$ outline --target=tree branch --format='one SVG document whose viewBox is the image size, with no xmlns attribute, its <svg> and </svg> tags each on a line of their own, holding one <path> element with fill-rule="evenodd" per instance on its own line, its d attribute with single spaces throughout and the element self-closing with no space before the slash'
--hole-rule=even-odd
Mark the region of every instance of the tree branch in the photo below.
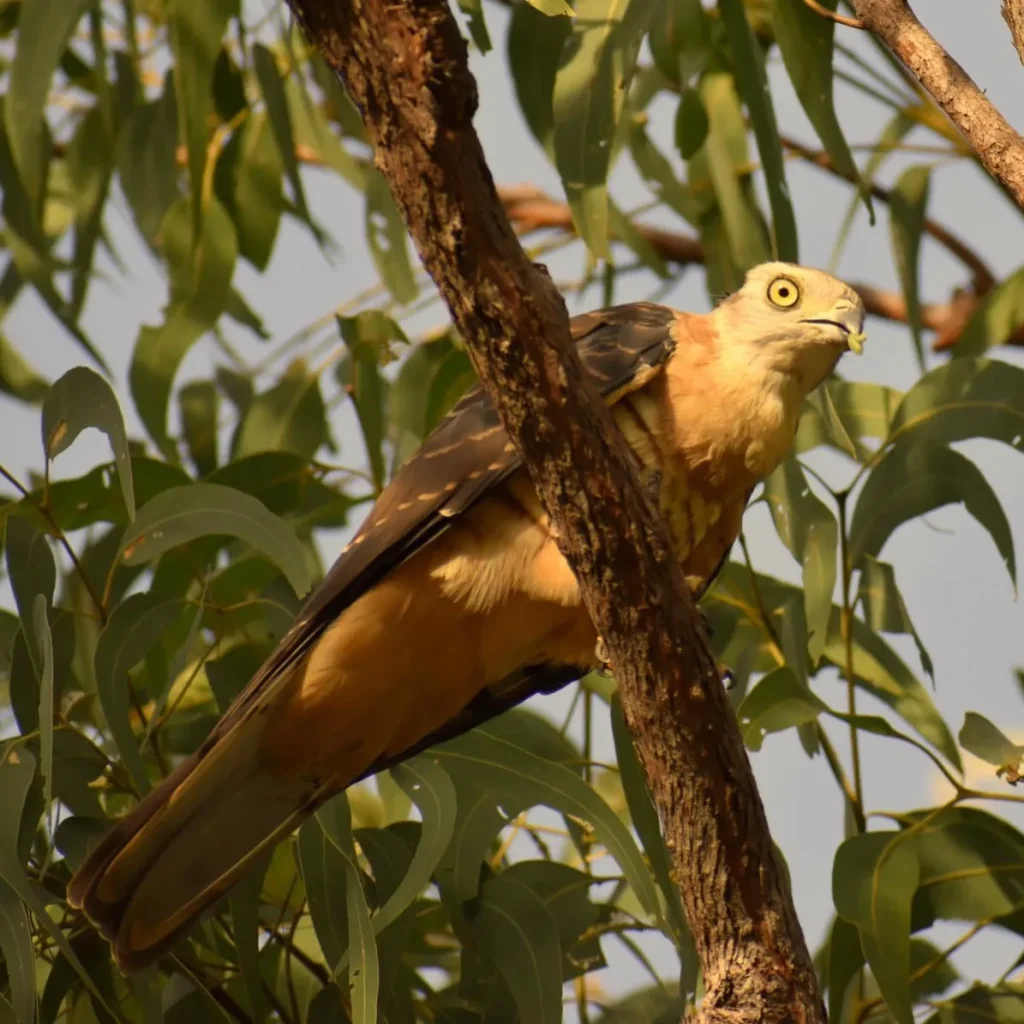
<svg viewBox="0 0 1024 1024">
<path fill-rule="evenodd" d="M 1008 190 L 1020 207 L 1024 209 L 1024 140 L 1008 123 L 966 72 L 937 41 L 916 17 L 907 0 L 852 0 L 854 8 L 864 26 L 884 42 L 930 94 L 968 141 L 987 171 Z"/>
<path fill-rule="evenodd" d="M 520 234 L 542 229 L 574 231 L 571 214 L 567 205 L 554 199 L 532 186 L 499 187 L 499 195 L 511 220 Z M 931 346 L 936 352 L 955 347 L 968 322 L 992 284 L 980 292 L 977 267 L 975 272 L 971 290 L 958 289 L 947 303 L 922 303 L 921 313 L 923 326 L 936 333 Z M 692 236 L 657 228 L 642 223 L 635 223 L 634 228 L 664 259 L 682 266 L 704 263 L 705 253 L 699 239 Z M 892 321 L 906 323 L 909 317 L 906 301 L 899 293 L 883 290 L 870 285 L 853 283 L 865 304 L 868 313 Z M 1004 340 L 1006 344 L 1024 345 L 1024 328 Z M 933 225 L 951 239 L 955 238 L 939 225 Z"/>
<path fill-rule="evenodd" d="M 813 968 L 773 846 L 747 755 L 677 560 L 670 558 L 666 529 L 643 494 L 628 450 L 571 343 L 565 304 L 544 270 L 529 263 L 503 211 L 471 121 L 477 106 L 476 84 L 468 70 L 465 45 L 445 0 L 288 0 L 297 18 L 362 112 L 377 158 L 419 250 L 471 351 L 480 377 L 530 472 L 583 590 L 586 606 L 611 654 L 625 713 L 658 808 L 703 969 L 706 991 L 696 1020 L 713 1024 L 824 1022 L 825 1013 Z"/>
<path fill-rule="evenodd" d="M 1012 39 L 1020 60 L 1024 65 L 1024 0 L 1003 0 L 1001 10 L 1002 17 L 1010 29 Z"/>
</svg>

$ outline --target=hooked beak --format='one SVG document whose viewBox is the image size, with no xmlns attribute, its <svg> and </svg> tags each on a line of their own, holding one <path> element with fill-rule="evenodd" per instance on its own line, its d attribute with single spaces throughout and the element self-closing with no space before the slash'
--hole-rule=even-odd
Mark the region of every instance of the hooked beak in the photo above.
<svg viewBox="0 0 1024 1024">
<path fill-rule="evenodd" d="M 834 317 L 814 318 L 809 318 L 801 322 L 832 326 L 839 329 L 845 337 L 846 343 L 850 350 L 859 356 L 863 351 L 863 345 L 867 335 L 861 330 L 863 323 L 862 311 L 853 304 L 843 301 L 833 309 Z"/>
</svg>

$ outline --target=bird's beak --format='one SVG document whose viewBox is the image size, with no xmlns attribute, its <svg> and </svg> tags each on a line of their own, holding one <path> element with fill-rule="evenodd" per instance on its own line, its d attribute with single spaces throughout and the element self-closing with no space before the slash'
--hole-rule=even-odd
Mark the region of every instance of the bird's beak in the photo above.
<svg viewBox="0 0 1024 1024">
<path fill-rule="evenodd" d="M 863 325 L 862 310 L 850 302 L 843 300 L 834 307 L 831 316 L 808 319 L 803 322 L 835 326 L 843 332 L 846 338 L 847 345 L 857 356 L 863 352 L 863 346 L 867 336 L 861 329 Z"/>
</svg>

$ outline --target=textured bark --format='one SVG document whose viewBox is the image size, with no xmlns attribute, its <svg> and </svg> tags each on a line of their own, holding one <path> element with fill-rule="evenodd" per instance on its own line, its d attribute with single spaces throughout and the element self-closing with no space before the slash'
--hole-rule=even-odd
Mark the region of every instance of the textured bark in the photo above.
<svg viewBox="0 0 1024 1024">
<path fill-rule="evenodd" d="M 988 172 L 1008 190 L 1020 207 L 1024 209 L 1024 140 L 1009 124 L 967 73 L 917 19 L 907 0 L 852 0 L 863 27 L 879 36 L 931 95 L 967 140 Z"/>
<path fill-rule="evenodd" d="M 1009 28 L 1014 45 L 1022 64 L 1024 64 L 1024 0 L 1003 0 L 1001 9 L 1002 17 Z"/>
<path fill-rule="evenodd" d="M 729 1024 L 824 1021 L 825 1013 L 811 962 L 773 846 L 746 752 L 677 562 L 669 557 L 666 529 L 641 490 L 626 445 L 593 385 L 585 377 L 570 337 L 565 304 L 544 269 L 529 263 L 504 213 L 472 124 L 478 97 L 457 26 L 444 0 L 288 0 L 298 19 L 362 112 L 377 157 L 421 255 L 471 350 L 479 374 L 523 458 L 561 537 L 562 548 L 580 579 L 587 607 L 606 642 L 619 684 L 623 708 L 655 798 L 703 968 L 707 992 L 696 1019 Z"/>
</svg>

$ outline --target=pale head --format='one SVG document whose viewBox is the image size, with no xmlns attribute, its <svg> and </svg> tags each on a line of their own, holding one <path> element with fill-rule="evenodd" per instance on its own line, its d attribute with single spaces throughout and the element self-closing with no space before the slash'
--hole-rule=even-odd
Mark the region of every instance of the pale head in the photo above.
<svg viewBox="0 0 1024 1024">
<path fill-rule="evenodd" d="M 747 274 L 743 286 L 714 310 L 711 316 L 717 327 L 722 356 L 735 365 L 745 364 L 762 373 L 787 375 L 806 393 L 818 385 L 828 374 L 846 349 L 861 352 L 865 308 L 859 295 L 844 282 L 820 270 L 782 262 L 770 262 L 753 267 Z"/>
</svg>

